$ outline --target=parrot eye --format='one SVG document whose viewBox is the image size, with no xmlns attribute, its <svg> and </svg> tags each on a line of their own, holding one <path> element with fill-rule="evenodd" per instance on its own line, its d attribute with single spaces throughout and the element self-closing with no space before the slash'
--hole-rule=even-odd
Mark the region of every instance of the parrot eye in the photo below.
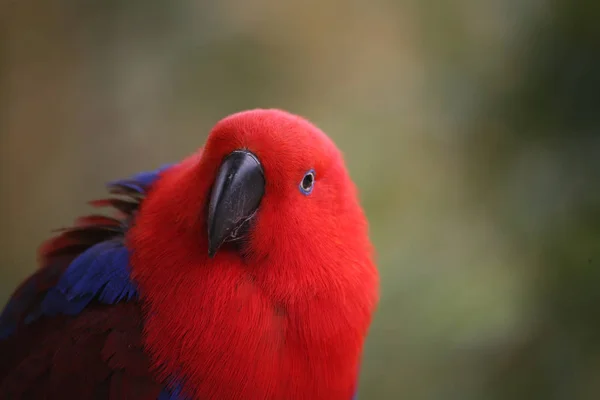
<svg viewBox="0 0 600 400">
<path fill-rule="evenodd" d="M 300 190 L 303 194 L 307 195 L 311 193 L 314 185 L 315 179 L 315 173 L 312 169 L 306 173 L 301 181 L 299 186 Z"/>
</svg>

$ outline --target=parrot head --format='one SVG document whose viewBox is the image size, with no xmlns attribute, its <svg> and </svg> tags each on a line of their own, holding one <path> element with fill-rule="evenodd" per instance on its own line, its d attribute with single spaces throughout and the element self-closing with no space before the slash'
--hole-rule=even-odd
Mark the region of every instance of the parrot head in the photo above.
<svg viewBox="0 0 600 400">
<path fill-rule="evenodd" d="M 367 222 L 340 152 L 327 135 L 305 119 L 279 110 L 252 110 L 234 114 L 218 122 L 209 135 L 206 144 L 198 152 L 164 173 L 144 201 L 128 237 L 133 277 L 137 284 L 147 317 L 144 329 L 146 343 L 157 371 L 166 379 L 178 379 L 187 394 L 193 398 L 349 400 L 355 392 L 363 344 L 378 300 L 378 274 L 374 263 Z"/>
</svg>

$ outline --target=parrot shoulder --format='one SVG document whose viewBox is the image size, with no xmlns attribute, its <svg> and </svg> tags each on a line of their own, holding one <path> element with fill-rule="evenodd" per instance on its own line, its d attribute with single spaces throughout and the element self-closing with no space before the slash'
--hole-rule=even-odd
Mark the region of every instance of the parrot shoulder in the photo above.
<svg viewBox="0 0 600 400">
<path fill-rule="evenodd" d="M 40 248 L 40 268 L 17 288 L 0 316 L 0 393 L 9 394 L 8 398 L 156 398 L 166 394 L 150 373 L 150 362 L 142 346 L 142 313 L 137 298 L 136 288 L 129 276 L 129 254 L 124 242 L 126 234 L 147 192 L 163 170 L 171 166 L 166 166 L 157 170 L 138 174 L 130 178 L 112 182 L 107 185 L 112 197 L 91 202 L 96 207 L 112 207 L 116 213 L 112 217 L 96 214 L 78 218 L 72 227 L 60 230 L 57 235 L 44 242 Z"/>
</svg>

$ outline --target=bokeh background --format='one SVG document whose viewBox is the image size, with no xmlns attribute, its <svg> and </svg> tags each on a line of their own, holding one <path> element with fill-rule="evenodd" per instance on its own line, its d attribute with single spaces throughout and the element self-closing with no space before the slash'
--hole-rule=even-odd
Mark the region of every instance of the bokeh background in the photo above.
<svg viewBox="0 0 600 400">
<path fill-rule="evenodd" d="M 370 220 L 382 278 L 382 300 L 366 346 L 360 384 L 361 399 L 493 400 L 498 399 L 600 399 L 600 6 L 581 0 L 375 0 L 369 1 L 301 0 L 127 0 L 5 0 L 0 3 L 0 222 L 0 303 L 4 303 L 19 281 L 35 268 L 36 246 L 51 233 L 88 209 L 85 202 L 104 193 L 103 182 L 184 157 L 201 145 L 214 122 L 228 114 L 253 107 L 278 107 L 305 115 L 333 137 L 345 154 Z"/>
</svg>

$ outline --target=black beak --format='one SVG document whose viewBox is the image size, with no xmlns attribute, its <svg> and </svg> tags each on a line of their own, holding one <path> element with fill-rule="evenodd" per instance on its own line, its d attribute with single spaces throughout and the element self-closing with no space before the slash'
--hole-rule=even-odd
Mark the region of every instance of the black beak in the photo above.
<svg viewBox="0 0 600 400">
<path fill-rule="evenodd" d="M 256 156 L 245 150 L 236 150 L 229 154 L 222 162 L 213 185 L 208 210 L 207 220 L 209 257 L 213 257 L 224 242 L 239 238 L 239 231 L 246 222 L 250 220 L 257 210 L 265 190 L 265 180 L 262 166 Z"/>
</svg>

